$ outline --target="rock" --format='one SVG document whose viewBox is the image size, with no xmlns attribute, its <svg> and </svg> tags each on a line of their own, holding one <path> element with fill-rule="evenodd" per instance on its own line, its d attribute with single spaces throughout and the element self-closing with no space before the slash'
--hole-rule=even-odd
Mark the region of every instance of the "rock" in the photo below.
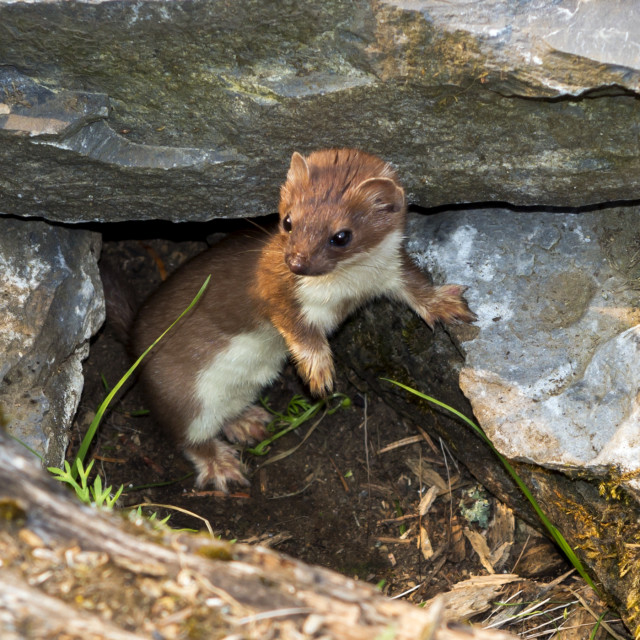
<svg viewBox="0 0 640 640">
<path fill-rule="evenodd" d="M 417 261 L 439 280 L 469 285 L 468 298 L 478 317 L 478 335 L 462 343 L 467 358 L 459 382 L 482 426 L 495 446 L 508 458 L 533 463 L 549 468 L 605 479 L 607 474 L 626 476 L 620 483 L 640 500 L 640 409 L 636 395 L 640 386 L 640 320 L 639 297 L 640 258 L 636 220 L 640 212 L 634 208 L 615 209 L 577 214 L 523 213 L 499 209 L 470 211 L 413 219 L 409 247 Z"/>
<path fill-rule="evenodd" d="M 640 162 L 632 132 L 640 125 L 640 110 L 635 96 L 640 80 L 634 13 L 621 1 L 543 0 L 535 4 L 506 2 L 453 4 L 444 0 L 396 0 L 344 3 L 339 0 L 262 3 L 255 0 L 174 2 L 0 2 L 0 212 L 70 222 L 145 219 L 194 220 L 264 214 L 274 211 L 291 152 L 346 145 L 377 153 L 398 165 L 411 200 L 424 206 L 490 201 L 527 205 L 579 205 L 636 198 L 640 181 Z"/>
<path fill-rule="evenodd" d="M 97 257 L 100 247 L 100 235 L 94 232 L 69 229 L 39 221 L 29 221 L 0 217 L 0 324 L 0 346 L 3 356 L 0 366 L 0 411 L 9 433 L 43 456 L 45 465 L 61 466 L 68 442 L 68 426 L 76 411 L 83 385 L 81 362 L 88 355 L 89 339 L 104 321 L 102 291 L 97 266 Z"/>
</svg>

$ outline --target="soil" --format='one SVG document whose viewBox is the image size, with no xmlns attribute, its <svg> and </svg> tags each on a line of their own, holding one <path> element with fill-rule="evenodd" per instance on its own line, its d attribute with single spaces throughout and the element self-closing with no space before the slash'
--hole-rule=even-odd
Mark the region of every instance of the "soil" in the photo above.
<svg viewBox="0 0 640 640">
<path fill-rule="evenodd" d="M 487 568 L 463 531 L 478 532 L 492 542 L 492 552 L 506 542 L 507 551 L 494 558 L 497 572 L 516 572 L 542 586 L 571 569 L 544 536 L 518 521 L 506 541 L 495 532 L 496 513 L 506 510 L 445 451 L 432 447 L 416 429 L 374 396 L 364 396 L 348 383 L 348 371 L 338 371 L 336 389 L 351 398 L 351 406 L 319 419 L 322 413 L 272 444 L 266 457 L 241 452 L 249 471 L 250 487 L 232 487 L 230 494 L 195 490 L 191 465 L 155 424 L 152 415 L 138 415 L 146 404 L 135 381 L 130 381 L 103 419 L 91 450 L 96 469 L 109 485 L 126 487 L 119 503 L 124 509 L 141 504 L 151 504 L 144 511 L 169 518 L 170 527 L 206 530 L 205 519 L 216 534 L 228 539 L 273 546 L 279 551 L 380 586 L 389 596 L 402 595 L 411 602 L 420 603 L 472 576 L 487 574 Z M 198 237 L 215 241 L 218 232 L 228 230 L 218 225 L 185 225 L 181 227 L 160 224 L 137 227 L 116 224 L 104 234 L 103 257 L 119 264 L 141 299 L 158 285 L 166 274 L 209 245 Z M 74 426 L 69 458 L 74 456 L 91 419 L 106 394 L 105 383 L 110 389 L 131 365 L 125 349 L 108 323 L 94 340 L 85 368 L 85 389 Z M 309 395 L 290 364 L 275 384 L 264 392 L 271 407 L 283 413 L 295 394 Z M 432 506 L 420 517 L 419 502 L 439 477 L 443 483 Z M 296 448 L 277 462 L 270 459 Z M 570 637 L 589 637 L 593 624 L 583 634 Z"/>
</svg>

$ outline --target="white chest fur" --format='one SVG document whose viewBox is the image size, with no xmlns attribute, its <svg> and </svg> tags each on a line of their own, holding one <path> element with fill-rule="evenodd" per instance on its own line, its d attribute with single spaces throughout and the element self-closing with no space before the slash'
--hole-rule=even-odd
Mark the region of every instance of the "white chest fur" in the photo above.
<svg viewBox="0 0 640 640">
<path fill-rule="evenodd" d="M 375 247 L 369 251 L 357 254 L 339 263 L 331 273 L 321 276 L 305 276 L 298 280 L 296 294 L 306 320 L 312 325 L 320 328 L 327 332 L 333 331 L 346 315 L 368 300 L 398 291 L 402 286 L 400 249 L 402 245 L 402 233 L 398 230 L 388 235 Z"/>
</svg>

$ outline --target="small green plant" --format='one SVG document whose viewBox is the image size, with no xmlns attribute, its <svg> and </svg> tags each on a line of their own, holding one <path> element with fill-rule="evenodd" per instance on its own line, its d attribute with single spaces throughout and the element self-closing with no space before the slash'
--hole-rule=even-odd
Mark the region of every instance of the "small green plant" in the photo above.
<svg viewBox="0 0 640 640">
<path fill-rule="evenodd" d="M 461 419 L 475 431 L 485 442 L 498 458 L 521 490 L 530 503 L 543 524 L 557 544 L 580 575 L 591 588 L 597 592 L 595 585 L 587 573 L 578 557 L 566 540 L 545 514 L 526 485 L 506 458 L 500 454 L 481 428 L 463 414 L 452 407 L 436 399 L 399 382 L 387 378 L 383 379 L 431 403 L 443 408 Z"/>
<path fill-rule="evenodd" d="M 394 510 L 397 517 L 405 516 L 401 506 L 400 501 L 396 499 L 394 502 Z M 404 524 L 400 524 L 399 531 L 400 535 L 404 535 L 407 530 L 407 526 Z"/>
<path fill-rule="evenodd" d="M 114 495 L 110 495 L 113 487 L 109 486 L 103 489 L 100 475 L 96 476 L 92 485 L 89 484 L 88 477 L 95 461 L 93 459 L 85 470 L 80 460 L 77 465 L 78 475 L 77 479 L 73 477 L 71 470 L 71 466 L 68 461 L 64 462 L 64 470 L 54 467 L 49 467 L 48 470 L 54 475 L 55 479 L 68 484 L 73 487 L 80 500 L 86 504 L 94 504 L 98 507 L 103 507 L 110 510 L 114 507 L 123 490 L 123 485 L 118 489 Z"/>
<path fill-rule="evenodd" d="M 156 525 L 156 528 L 160 528 L 168 523 L 171 516 L 171 514 L 167 515 L 165 518 L 157 520 L 157 512 L 154 511 L 150 516 L 145 516 L 142 511 L 142 506 L 138 505 L 134 512 L 133 507 L 129 513 L 129 519 L 135 521 L 136 518 L 145 518 Z"/>
<path fill-rule="evenodd" d="M 261 399 L 262 405 L 275 417 L 267 426 L 267 430 L 274 433 L 254 447 L 247 450 L 251 454 L 259 456 L 266 455 L 271 444 L 276 440 L 297 428 L 315 416 L 322 408 L 326 408 L 326 414 L 331 415 L 341 408 L 348 408 L 351 404 L 351 400 L 344 393 L 335 393 L 325 398 L 321 399 L 313 403 L 299 394 L 294 395 L 288 404 L 286 412 L 282 413 L 272 409 L 268 403 L 268 398 Z"/>
</svg>

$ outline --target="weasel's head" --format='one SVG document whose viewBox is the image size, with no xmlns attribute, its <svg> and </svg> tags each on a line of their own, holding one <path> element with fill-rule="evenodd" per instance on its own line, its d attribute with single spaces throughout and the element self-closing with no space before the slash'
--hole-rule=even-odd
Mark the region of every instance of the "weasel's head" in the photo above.
<svg viewBox="0 0 640 640">
<path fill-rule="evenodd" d="M 281 188 L 280 211 L 280 231 L 285 237 L 284 259 L 290 270 L 297 275 L 315 276 L 330 273 L 339 263 L 360 253 L 373 251 L 392 231 L 404 232 L 406 207 L 404 193 L 391 166 L 375 156 L 360 151 L 347 149 L 316 151 L 305 158 L 297 152 L 293 154 L 286 181 Z"/>
</svg>

